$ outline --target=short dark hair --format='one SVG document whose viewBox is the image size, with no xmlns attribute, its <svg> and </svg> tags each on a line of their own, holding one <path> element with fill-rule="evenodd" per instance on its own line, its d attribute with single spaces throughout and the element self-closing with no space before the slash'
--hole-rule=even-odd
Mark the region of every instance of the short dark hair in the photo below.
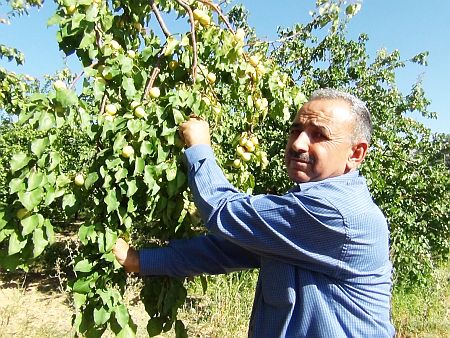
<svg viewBox="0 0 450 338">
<path fill-rule="evenodd" d="M 350 111 L 354 117 L 354 125 L 353 129 L 352 142 L 355 142 L 359 139 L 364 138 L 370 145 L 372 134 L 372 121 L 370 112 L 364 102 L 354 95 L 340 90 L 329 88 L 315 90 L 310 97 L 309 101 L 322 99 L 327 100 L 342 100 L 346 102 L 350 105 Z"/>
</svg>

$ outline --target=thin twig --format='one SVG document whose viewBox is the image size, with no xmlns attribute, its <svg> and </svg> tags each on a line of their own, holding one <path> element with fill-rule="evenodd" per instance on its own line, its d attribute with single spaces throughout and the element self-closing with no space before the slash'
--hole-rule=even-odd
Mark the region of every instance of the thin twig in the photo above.
<svg viewBox="0 0 450 338">
<path fill-rule="evenodd" d="M 198 56 L 196 39 L 195 26 L 194 18 L 192 8 L 182 0 L 174 0 L 178 3 L 187 11 L 189 15 L 190 25 L 191 35 L 191 39 L 193 50 L 192 72 L 192 80 L 195 84 L 197 73 Z"/>
<path fill-rule="evenodd" d="M 151 0 L 150 2 L 152 9 L 155 14 L 157 20 L 162 30 L 166 37 L 171 36 L 171 34 L 166 25 L 157 6 L 155 5 L 154 0 Z"/>
<path fill-rule="evenodd" d="M 83 70 L 79 75 L 77 75 L 71 84 L 70 83 L 69 89 L 73 89 L 74 88 L 76 84 L 79 80 L 85 73 Z M 88 68 L 92 68 L 96 66 L 99 63 L 94 61 L 91 65 L 88 66 Z"/>
</svg>

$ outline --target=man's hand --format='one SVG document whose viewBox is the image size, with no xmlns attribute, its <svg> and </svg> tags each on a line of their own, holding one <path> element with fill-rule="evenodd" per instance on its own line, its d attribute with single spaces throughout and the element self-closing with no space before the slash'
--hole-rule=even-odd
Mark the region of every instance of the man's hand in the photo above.
<svg viewBox="0 0 450 338">
<path fill-rule="evenodd" d="M 137 251 L 129 246 L 130 245 L 121 238 L 119 238 L 116 243 L 112 250 L 117 260 L 124 268 L 128 272 L 134 272 L 139 273 L 140 269 L 139 256 Z"/>
<path fill-rule="evenodd" d="M 204 144 L 211 145 L 209 127 L 208 123 L 200 118 L 196 117 L 191 117 L 189 120 L 181 124 L 179 128 L 179 133 L 187 148 L 188 147 L 198 144 Z"/>
</svg>

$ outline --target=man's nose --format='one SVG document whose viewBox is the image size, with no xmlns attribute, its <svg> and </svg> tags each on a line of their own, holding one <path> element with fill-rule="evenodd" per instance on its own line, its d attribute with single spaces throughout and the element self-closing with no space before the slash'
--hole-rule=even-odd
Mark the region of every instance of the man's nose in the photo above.
<svg viewBox="0 0 450 338">
<path fill-rule="evenodd" d="M 297 152 L 304 152 L 308 151 L 310 140 L 308 134 L 304 131 L 302 131 L 294 140 L 292 144 L 292 149 Z"/>
</svg>

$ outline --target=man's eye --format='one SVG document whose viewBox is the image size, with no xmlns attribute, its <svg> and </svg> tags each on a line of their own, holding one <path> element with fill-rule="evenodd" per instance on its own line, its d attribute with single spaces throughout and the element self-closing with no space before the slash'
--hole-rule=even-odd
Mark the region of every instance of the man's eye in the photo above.
<svg viewBox="0 0 450 338">
<path fill-rule="evenodd" d="M 321 132 L 314 132 L 313 135 L 314 139 L 320 140 L 325 139 L 326 139 L 326 136 Z"/>
</svg>

